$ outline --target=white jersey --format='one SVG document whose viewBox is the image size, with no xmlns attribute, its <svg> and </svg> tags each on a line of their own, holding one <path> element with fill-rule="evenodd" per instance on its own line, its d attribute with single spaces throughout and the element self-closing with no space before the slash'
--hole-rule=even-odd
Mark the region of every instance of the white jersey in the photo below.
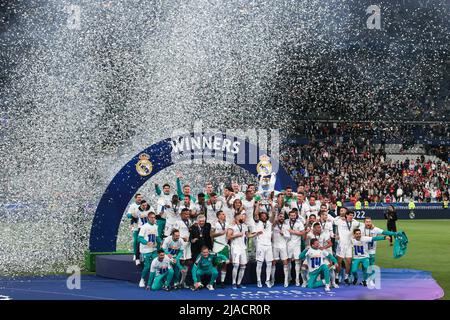
<svg viewBox="0 0 450 320">
<path fill-rule="evenodd" d="M 183 249 L 186 244 L 184 240 L 180 237 L 177 241 L 174 241 L 172 236 L 169 236 L 164 239 L 162 246 L 162 250 L 163 249 L 169 254 L 173 256 L 175 256 Z"/>
<path fill-rule="evenodd" d="M 167 270 L 172 269 L 171 262 L 171 261 L 166 255 L 162 261 L 161 261 L 157 258 L 154 259 L 151 264 L 150 270 L 151 274 L 153 272 L 155 272 L 155 276 L 157 276 L 163 274 L 167 272 Z"/>
<path fill-rule="evenodd" d="M 150 247 L 141 243 L 140 244 L 140 252 L 144 254 L 147 253 L 151 253 L 157 249 L 156 246 L 156 241 L 158 234 L 158 227 L 156 223 L 155 224 L 145 223 L 140 229 L 138 237 L 142 237 L 147 241 L 152 243 L 155 245 L 152 247 Z"/>
<path fill-rule="evenodd" d="M 309 207 L 309 211 L 307 213 L 307 217 L 308 219 L 310 215 L 313 214 L 318 218 L 319 218 L 320 208 L 320 204 L 317 200 L 313 206 L 309 204 L 308 207 Z"/>
<path fill-rule="evenodd" d="M 241 201 L 244 208 L 246 215 L 246 219 L 245 223 L 250 227 L 254 227 L 255 223 L 254 218 L 254 214 L 255 206 L 254 208 L 255 203 L 254 199 L 253 199 L 249 201 L 245 199 Z"/>
<path fill-rule="evenodd" d="M 360 227 L 361 223 L 353 219 L 350 223 L 346 220 L 338 219 L 335 223 L 337 227 L 337 234 L 339 237 L 339 242 L 342 244 L 350 244 L 353 236 L 353 230 L 354 230 Z"/>
<path fill-rule="evenodd" d="M 353 246 L 353 259 L 356 259 L 369 258 L 369 243 L 373 241 L 371 237 L 361 236 L 361 238 L 359 241 L 354 238 L 351 239 Z"/>
<path fill-rule="evenodd" d="M 227 246 L 228 241 L 226 237 L 226 232 L 227 230 L 230 226 L 227 222 L 223 223 L 217 220 L 213 226 L 212 224 L 213 232 L 220 232 L 225 231 L 225 234 L 222 235 L 217 237 L 213 238 L 213 252 L 217 253 L 224 249 L 225 246 Z"/>
<path fill-rule="evenodd" d="M 363 226 L 359 229 L 361 229 L 361 233 L 363 236 L 370 237 L 374 237 L 382 234 L 383 233 L 383 229 L 376 227 L 371 228 L 373 229 L 366 229 L 365 226 Z M 368 253 L 371 254 L 376 254 L 377 241 L 372 241 L 368 243 Z"/>
<path fill-rule="evenodd" d="M 327 231 L 329 233 L 330 237 L 334 237 L 333 227 L 333 223 L 327 220 L 328 221 L 323 222 L 320 220 L 317 222 L 320 223 L 322 230 L 323 231 Z"/>
<path fill-rule="evenodd" d="M 174 228 L 179 230 L 180 232 L 180 237 L 183 238 L 189 238 L 190 233 L 189 228 L 190 228 L 192 224 L 189 218 L 185 221 L 181 220 L 183 219 L 179 219 L 175 222 L 174 227 Z"/>
<path fill-rule="evenodd" d="M 176 220 L 180 219 L 180 215 L 179 217 L 181 210 L 180 203 L 172 204 L 174 203 L 170 202 L 165 204 L 170 207 L 166 208 L 168 207 L 164 207 L 164 209 L 162 209 L 164 212 L 164 216 L 166 220 L 166 223 L 173 224 L 177 221 Z"/>
<path fill-rule="evenodd" d="M 222 209 L 224 212 L 226 216 L 226 219 L 227 223 L 231 224 L 234 220 L 234 214 L 233 203 L 236 198 L 234 196 L 230 198 L 229 197 L 228 201 L 224 200 L 224 204 Z"/>
<path fill-rule="evenodd" d="M 225 205 L 224 202 L 225 201 L 219 200 L 218 199 L 216 203 L 207 204 L 206 209 L 207 207 L 207 222 L 208 222 L 212 225 L 214 225 L 217 220 L 217 212 L 219 211 L 223 211 Z"/>
<path fill-rule="evenodd" d="M 163 194 L 159 196 L 157 200 L 157 211 L 154 213 L 161 215 L 162 218 L 166 218 L 167 208 L 164 206 L 169 205 L 171 206 L 172 199 L 172 195 L 171 194 L 167 194 L 161 193 Z"/>
<path fill-rule="evenodd" d="M 324 260 L 331 254 L 327 251 L 318 249 L 309 248 L 306 254 L 305 259 L 307 262 L 308 268 L 308 272 L 312 272 L 316 270 L 321 267 L 322 264 L 328 265 L 328 261 Z"/>
<path fill-rule="evenodd" d="M 231 243 L 231 250 L 236 251 L 246 251 L 247 248 L 246 243 L 246 232 L 248 232 L 248 227 L 245 223 L 243 224 L 234 224 L 232 225 L 227 228 L 233 230 L 233 234 L 242 233 L 243 233 L 243 235 L 239 237 L 235 238 L 230 241 Z"/>
<path fill-rule="evenodd" d="M 133 216 L 133 217 L 138 218 L 138 228 L 142 228 L 141 227 L 148 222 L 148 213 L 152 211 L 152 207 L 148 210 L 142 211 L 139 207 L 134 211 Z"/>
<path fill-rule="evenodd" d="M 286 221 L 285 220 L 285 224 L 288 229 L 291 229 L 297 231 L 304 231 L 305 229 L 304 224 L 298 219 L 297 219 L 294 224 L 290 219 Z M 300 246 L 301 244 L 301 242 L 302 236 L 297 235 L 290 233 L 290 237 L 288 241 L 288 245 L 291 246 Z"/>
<path fill-rule="evenodd" d="M 127 211 L 127 213 L 131 214 L 133 218 L 138 218 L 138 211 L 139 205 L 135 203 L 132 203 L 129 207 Z M 138 221 L 132 223 L 132 229 L 133 231 L 137 231 L 138 229 Z"/>
<path fill-rule="evenodd" d="M 186 208 L 192 211 L 196 211 L 196 207 L 194 202 L 191 201 L 188 206 L 185 202 L 186 201 L 181 201 L 180 204 L 180 213 L 181 211 L 181 210 Z"/>
<path fill-rule="evenodd" d="M 286 249 L 287 245 L 287 241 L 289 240 L 291 235 L 288 231 L 289 227 L 285 223 L 281 224 L 275 223 L 273 226 L 273 247 L 275 248 L 279 248 Z"/>
<path fill-rule="evenodd" d="M 256 246 L 272 246 L 272 224 L 270 221 L 266 221 L 265 225 L 262 221 L 258 221 L 255 225 L 255 232 L 257 232 L 262 231 L 263 233 L 257 236 L 256 235 L 257 240 L 256 244 L 258 245 Z"/>
<path fill-rule="evenodd" d="M 306 248 L 310 249 L 310 242 L 312 239 L 316 239 L 319 241 L 320 247 L 324 247 L 328 245 L 328 241 L 332 239 L 331 238 L 329 232 L 325 231 L 322 231 L 320 235 L 316 236 L 313 232 L 309 232 L 307 235 L 306 240 Z M 332 253 L 332 247 L 328 247 L 330 248 L 324 249 L 330 253 Z"/>
<path fill-rule="evenodd" d="M 309 217 L 310 207 L 308 203 L 304 201 L 303 203 L 299 203 L 297 202 L 295 203 L 296 207 L 299 211 L 299 217 L 300 215 L 303 219 L 307 219 Z"/>
</svg>

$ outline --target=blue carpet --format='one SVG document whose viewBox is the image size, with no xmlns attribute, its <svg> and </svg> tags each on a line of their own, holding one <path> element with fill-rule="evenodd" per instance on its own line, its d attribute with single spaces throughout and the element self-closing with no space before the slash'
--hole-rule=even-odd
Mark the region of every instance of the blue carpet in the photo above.
<svg viewBox="0 0 450 320">
<path fill-rule="evenodd" d="M 108 279 L 92 275 L 81 276 L 81 289 L 75 289 L 69 290 L 66 285 L 67 276 L 57 276 L 0 278 L 0 299 L 35 300 L 89 300 L 94 299 L 115 300 L 244 300 L 333 300 L 390 299 L 414 299 L 425 300 L 438 299 L 443 296 L 443 291 L 433 278 L 429 272 L 405 269 L 383 269 L 381 275 L 381 288 L 371 290 L 361 286 L 343 286 L 328 293 L 324 292 L 323 288 L 313 289 L 308 289 L 292 286 L 285 288 L 281 285 L 277 285 L 271 288 L 258 288 L 254 285 L 249 285 L 245 288 L 234 290 L 230 287 L 209 292 L 206 288 L 196 292 L 188 290 L 150 292 L 137 287 L 136 283 L 118 280 Z"/>
</svg>

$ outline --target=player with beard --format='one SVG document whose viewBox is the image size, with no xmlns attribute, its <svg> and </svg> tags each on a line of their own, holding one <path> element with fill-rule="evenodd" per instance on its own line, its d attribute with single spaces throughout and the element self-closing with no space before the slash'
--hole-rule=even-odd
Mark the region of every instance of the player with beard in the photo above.
<svg viewBox="0 0 450 320">
<path fill-rule="evenodd" d="M 224 202 L 221 198 L 220 200 L 218 196 L 215 192 L 211 192 L 213 193 L 210 193 L 210 197 L 206 204 L 208 221 L 211 225 L 215 225 L 215 224 L 217 220 L 217 212 L 222 211 L 224 208 Z"/>
<path fill-rule="evenodd" d="M 241 284 L 245 271 L 248 260 L 247 254 L 247 250 L 246 239 L 251 238 L 255 236 L 255 234 L 250 232 L 248 227 L 245 223 L 246 219 L 245 214 L 241 212 L 236 214 L 234 223 L 228 228 L 227 233 L 227 239 L 230 241 L 231 261 L 233 265 L 232 279 L 233 289 L 242 288 Z"/>
<path fill-rule="evenodd" d="M 255 225 L 255 231 L 257 239 L 258 239 L 256 247 L 256 259 L 257 263 L 256 267 L 257 279 L 257 286 L 262 287 L 261 279 L 262 267 L 264 261 L 266 264 L 266 284 L 269 289 L 272 285 L 270 279 L 271 275 L 271 271 L 273 258 L 272 237 L 272 223 L 268 219 L 268 214 L 265 212 L 261 212 L 259 215 L 259 221 Z"/>
<path fill-rule="evenodd" d="M 289 263 L 289 274 L 291 274 L 291 269 L 290 271 L 292 261 L 296 262 L 295 263 L 295 276 L 296 286 L 300 286 L 300 276 L 301 262 L 299 258 L 301 251 L 301 240 L 305 233 L 305 229 L 304 225 L 298 218 L 297 212 L 292 210 L 289 214 L 289 220 L 285 222 L 285 223 L 288 228 L 288 232 L 290 233 L 290 237 L 287 243 L 287 248 Z"/>
<path fill-rule="evenodd" d="M 350 285 L 349 276 L 351 268 L 351 263 L 353 256 L 353 248 L 352 241 L 353 231 L 360 228 L 361 224 L 357 221 L 353 219 L 355 213 L 348 211 L 345 216 L 345 220 L 340 219 L 335 222 L 337 227 L 336 238 L 338 241 L 338 245 L 336 251 L 338 262 L 338 273 L 340 273 L 342 262 L 345 262 L 345 267 L 344 282 L 348 285 Z"/>
<path fill-rule="evenodd" d="M 380 235 L 390 236 L 387 238 L 390 239 L 390 237 L 394 237 L 398 234 L 395 232 L 387 231 L 374 226 L 371 217 L 366 217 L 364 220 L 364 225 L 360 227 L 362 235 L 366 237 L 374 237 Z M 375 263 L 375 258 L 376 252 L 377 242 L 373 241 L 368 243 L 369 263 L 369 265 L 374 265 Z"/>
<path fill-rule="evenodd" d="M 213 226 L 211 232 L 211 237 L 213 240 L 213 252 L 223 255 L 228 259 L 221 264 L 221 274 L 219 287 L 224 288 L 225 286 L 224 282 L 225 280 L 227 269 L 227 265 L 229 264 L 230 254 L 230 247 L 228 243 L 227 236 L 227 231 L 230 225 L 226 220 L 226 214 L 222 211 L 218 211 L 216 215 L 217 215 L 217 221 Z"/>
<path fill-rule="evenodd" d="M 183 254 L 180 258 L 180 263 L 183 267 L 187 269 L 190 264 L 192 256 L 191 249 L 191 245 L 189 240 L 190 236 L 190 228 L 192 225 L 191 221 L 189 218 L 189 209 L 185 208 L 181 210 L 180 219 L 175 222 L 174 228 L 180 231 L 180 237 L 184 240 L 185 244 L 183 248 Z M 180 285 L 184 288 L 189 288 L 185 282 L 186 277 L 186 273 L 182 273 L 181 278 Z"/>
<path fill-rule="evenodd" d="M 307 286 L 309 288 L 316 288 L 325 285 L 325 290 L 326 292 L 330 291 L 330 278 L 329 273 L 328 260 L 335 264 L 337 263 L 336 259 L 328 251 L 320 249 L 320 245 L 318 239 L 311 239 L 310 244 L 310 248 L 305 250 L 299 255 L 299 259 L 307 261 L 308 271 L 308 278 L 309 278 Z M 318 276 L 322 276 L 322 280 L 318 280 Z"/>
<path fill-rule="evenodd" d="M 322 226 L 320 222 L 315 222 L 312 229 L 307 235 L 306 240 L 307 243 L 311 243 L 311 239 L 315 239 L 319 241 L 319 250 L 325 250 L 332 255 L 332 244 L 331 237 L 329 233 L 326 229 L 322 229 Z M 339 288 L 335 281 L 336 277 L 334 265 L 329 261 L 330 276 L 331 284 L 334 288 Z"/>
<path fill-rule="evenodd" d="M 232 223 L 234 220 L 233 203 L 236 198 L 232 188 L 227 186 L 224 190 L 224 204 L 222 209 L 226 216 L 226 219 L 227 223 Z"/>
<path fill-rule="evenodd" d="M 165 238 L 161 247 L 164 251 L 167 257 L 171 260 L 175 278 L 174 286 L 175 290 L 181 288 L 180 281 L 182 277 L 182 274 L 187 272 L 187 267 L 182 265 L 180 261 L 183 255 L 183 249 L 185 246 L 184 240 L 180 238 L 180 233 L 177 229 L 173 229 L 170 236 Z"/>
<path fill-rule="evenodd" d="M 285 223 L 285 214 L 282 212 L 276 215 L 273 213 L 271 220 L 273 227 L 273 259 L 272 268 L 271 272 L 272 286 L 274 285 L 275 281 L 275 277 L 276 265 L 277 261 L 281 260 L 283 265 L 284 277 L 284 287 L 288 287 L 289 283 L 289 269 L 288 265 L 287 242 L 290 238 L 290 234 L 288 230 L 288 227 Z"/>
</svg>

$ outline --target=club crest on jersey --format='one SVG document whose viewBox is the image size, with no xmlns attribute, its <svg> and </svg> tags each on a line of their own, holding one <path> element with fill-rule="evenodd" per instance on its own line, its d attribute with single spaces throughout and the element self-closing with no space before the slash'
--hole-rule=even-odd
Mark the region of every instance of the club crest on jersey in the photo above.
<svg viewBox="0 0 450 320">
<path fill-rule="evenodd" d="M 140 176 L 147 176 L 151 174 L 153 167 L 153 165 L 149 159 L 150 159 L 150 156 L 148 154 L 144 153 L 143 153 L 139 155 L 139 160 L 136 165 L 136 170 Z"/>
<path fill-rule="evenodd" d="M 270 157 L 266 155 L 263 155 L 259 157 L 260 161 L 257 165 L 257 171 L 260 176 L 267 176 L 271 174 L 272 170 L 272 165 L 270 161 Z"/>
</svg>

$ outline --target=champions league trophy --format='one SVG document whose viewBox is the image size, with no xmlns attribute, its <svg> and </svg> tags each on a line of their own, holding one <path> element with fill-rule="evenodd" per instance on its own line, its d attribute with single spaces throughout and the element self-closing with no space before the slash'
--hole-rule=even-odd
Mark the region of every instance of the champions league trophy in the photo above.
<svg viewBox="0 0 450 320">
<path fill-rule="evenodd" d="M 270 157 L 266 155 L 260 156 L 260 161 L 257 165 L 257 169 L 259 181 L 258 192 L 261 197 L 261 204 L 265 206 L 270 204 L 269 198 L 272 191 L 274 191 L 276 179 L 276 173 L 272 172 L 272 165 L 270 161 Z"/>
</svg>

